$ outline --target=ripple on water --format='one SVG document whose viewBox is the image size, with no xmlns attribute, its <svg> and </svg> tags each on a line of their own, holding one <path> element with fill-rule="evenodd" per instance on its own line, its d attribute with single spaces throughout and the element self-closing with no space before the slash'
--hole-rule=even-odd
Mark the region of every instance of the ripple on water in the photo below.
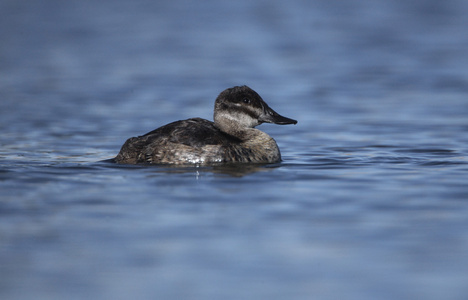
<svg viewBox="0 0 468 300">
<path fill-rule="evenodd" d="M 156 294 L 160 299 L 290 299 L 467 299 L 468 241 L 467 91 L 466 38 L 468 1 L 345 1 L 339 5 L 326 1 L 248 1 L 184 1 L 191 6 L 187 9 L 177 1 L 78 1 L 2 1 L 0 12 L 2 44 L 0 54 L 0 245 L 0 299 L 143 298 Z M 250 84 L 278 112 L 300 120 L 296 127 L 260 126 L 279 142 L 284 162 L 270 165 L 174 166 L 123 165 L 96 161 L 115 156 L 126 138 L 149 131 L 173 120 L 198 116 L 211 119 L 214 96 L 223 89 L 236 84 Z"/>
</svg>

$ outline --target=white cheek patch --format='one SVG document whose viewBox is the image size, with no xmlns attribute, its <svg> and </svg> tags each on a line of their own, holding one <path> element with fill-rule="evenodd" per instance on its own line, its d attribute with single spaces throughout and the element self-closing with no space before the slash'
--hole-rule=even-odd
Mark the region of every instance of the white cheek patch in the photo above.
<svg viewBox="0 0 468 300">
<path fill-rule="evenodd" d="M 255 127 L 255 126 L 259 125 L 259 124 L 258 120 L 253 118 L 249 115 L 241 113 L 232 113 L 228 114 L 224 114 L 225 118 L 236 122 L 237 123 L 242 125 L 242 127 L 251 128 Z"/>
</svg>

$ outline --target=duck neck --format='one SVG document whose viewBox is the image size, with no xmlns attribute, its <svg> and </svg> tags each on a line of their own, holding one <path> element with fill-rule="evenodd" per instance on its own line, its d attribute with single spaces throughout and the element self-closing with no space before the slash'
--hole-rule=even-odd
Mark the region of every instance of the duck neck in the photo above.
<svg viewBox="0 0 468 300">
<path fill-rule="evenodd" d="M 243 127 L 233 120 L 228 118 L 222 119 L 215 118 L 215 126 L 219 128 L 222 131 L 241 140 L 240 144 L 231 146 L 232 155 L 237 158 L 233 161 L 246 162 L 277 162 L 281 160 L 281 155 L 278 147 L 274 139 L 266 133 L 252 127 Z M 250 154 L 246 157 L 241 156 L 240 153 L 247 149 Z"/>
<path fill-rule="evenodd" d="M 215 116 L 215 126 L 221 130 L 222 131 L 239 139 L 243 141 L 250 139 L 253 132 L 258 131 L 253 128 L 248 128 L 240 126 L 240 124 L 234 120 L 224 117 L 220 117 L 216 118 Z"/>
</svg>

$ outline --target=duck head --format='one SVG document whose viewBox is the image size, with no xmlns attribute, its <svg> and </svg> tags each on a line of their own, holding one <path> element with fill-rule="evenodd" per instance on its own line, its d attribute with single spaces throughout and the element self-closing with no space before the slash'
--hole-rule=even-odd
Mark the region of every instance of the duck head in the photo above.
<svg viewBox="0 0 468 300">
<path fill-rule="evenodd" d="M 280 125 L 292 124 L 296 124 L 297 121 L 280 115 L 268 106 L 263 100 L 260 95 L 246 85 L 229 88 L 220 93 L 215 102 L 214 117 L 215 126 L 228 133 L 232 131 L 237 131 L 248 128 L 253 128 L 263 123 L 272 123 Z"/>
</svg>

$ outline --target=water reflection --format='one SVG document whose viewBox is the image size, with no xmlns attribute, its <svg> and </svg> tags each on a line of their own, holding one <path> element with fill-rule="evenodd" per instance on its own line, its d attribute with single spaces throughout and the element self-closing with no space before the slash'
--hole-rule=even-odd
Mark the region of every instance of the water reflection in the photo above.
<svg viewBox="0 0 468 300">
<path fill-rule="evenodd" d="M 148 164 L 130 165 L 122 164 L 118 164 L 112 159 L 110 159 L 97 163 L 103 166 L 112 167 L 110 168 L 135 169 L 146 168 L 152 173 L 178 174 L 193 173 L 197 178 L 201 172 L 210 172 L 214 174 L 228 175 L 234 177 L 240 177 L 259 172 L 268 172 L 279 167 L 282 163 L 268 164 L 248 164 L 234 163 L 224 164 L 202 165 L 188 165 Z"/>
</svg>

